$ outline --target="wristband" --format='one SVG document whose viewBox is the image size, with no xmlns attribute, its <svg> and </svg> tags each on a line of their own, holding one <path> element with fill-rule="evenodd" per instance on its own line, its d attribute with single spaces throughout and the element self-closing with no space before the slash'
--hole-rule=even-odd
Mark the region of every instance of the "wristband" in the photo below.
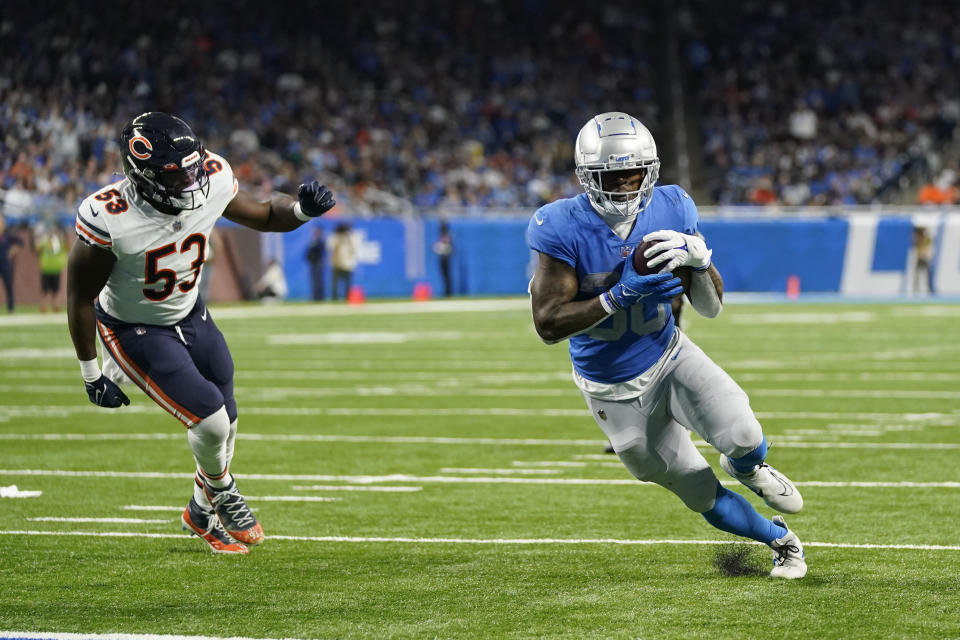
<svg viewBox="0 0 960 640">
<path fill-rule="evenodd" d="M 601 305 L 605 312 L 610 316 L 620 310 L 620 308 L 614 301 L 610 295 L 609 291 L 606 291 L 600 294 L 599 299 Z"/>
<path fill-rule="evenodd" d="M 692 267 L 693 271 L 698 272 L 704 272 L 708 270 L 711 265 L 710 261 L 707 264 L 701 267 Z"/>
<path fill-rule="evenodd" d="M 303 222 L 307 222 L 311 220 L 311 217 L 303 213 L 302 207 L 299 201 L 293 205 L 292 211 L 295 217 L 299 220 Z"/>
<path fill-rule="evenodd" d="M 83 380 L 86 382 L 94 382 L 100 378 L 102 374 L 98 365 L 97 357 L 87 361 L 79 360 Z"/>
</svg>

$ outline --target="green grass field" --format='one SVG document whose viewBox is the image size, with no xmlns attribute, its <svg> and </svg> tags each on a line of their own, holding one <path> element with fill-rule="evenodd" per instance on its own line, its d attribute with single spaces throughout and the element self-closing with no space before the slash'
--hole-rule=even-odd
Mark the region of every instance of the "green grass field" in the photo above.
<svg viewBox="0 0 960 640">
<path fill-rule="evenodd" d="M 360 307 L 297 305 L 212 308 L 234 354 L 240 422 L 233 472 L 263 524 L 268 539 L 246 557 L 215 556 L 179 530 L 179 514 L 191 495 L 192 461 L 182 425 L 131 388 L 132 406 L 109 412 L 87 402 L 63 317 L 22 314 L 0 319 L 0 485 L 43 493 L 40 497 L 0 499 L 0 631 L 163 634 L 288 638 L 960 638 L 960 432 L 960 304 L 731 304 L 715 321 L 688 315 L 687 333 L 746 388 L 772 446 L 769 461 L 797 481 L 806 499 L 803 513 L 786 518 L 805 544 L 810 573 L 802 581 L 775 581 L 764 575 L 725 576 L 714 563 L 737 539 L 712 528 L 665 489 L 632 481 L 614 456 L 603 454 L 604 440 L 570 379 L 566 345 L 546 346 L 534 335 L 525 299 L 442 303 L 368 303 Z M 748 561 L 768 569 L 769 551 L 750 544 Z M 773 513 L 743 487 L 730 484 L 768 515 Z M 713 449 L 701 448 L 724 482 Z"/>
</svg>

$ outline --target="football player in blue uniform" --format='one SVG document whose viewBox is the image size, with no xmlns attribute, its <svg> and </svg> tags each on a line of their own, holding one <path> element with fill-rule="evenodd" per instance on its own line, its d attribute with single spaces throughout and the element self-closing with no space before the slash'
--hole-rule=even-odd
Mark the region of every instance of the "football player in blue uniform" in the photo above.
<svg viewBox="0 0 960 640">
<path fill-rule="evenodd" d="M 607 112 L 590 119 L 580 131 L 575 144 L 576 174 L 586 193 L 542 206 L 529 220 L 527 244 L 538 253 L 538 264 L 530 285 L 534 324 L 539 335 L 547 344 L 568 340 L 574 379 L 593 416 L 625 466 L 637 479 L 656 483 L 675 493 L 686 505 L 721 530 L 768 544 L 773 552 L 775 578 L 801 578 L 807 573 L 802 544 L 780 516 L 764 519 L 744 497 L 721 486 L 709 464 L 690 439 L 691 430 L 720 451 L 720 466 L 778 511 L 794 514 L 802 508 L 802 498 L 792 482 L 764 462 L 768 446 L 746 394 L 736 382 L 675 326 L 670 302 L 682 293 L 681 281 L 670 272 L 681 266 L 693 268 L 687 295 L 692 307 L 704 317 L 714 317 L 722 310 L 722 281 L 704 241 L 697 235 L 698 215 L 692 199 L 678 185 L 656 186 L 660 163 L 653 137 L 640 122 L 623 112 Z M 657 242 L 643 254 L 652 275 L 639 275 L 633 265 L 632 252 L 640 243 L 652 240 Z"/>
<path fill-rule="evenodd" d="M 89 401 L 103 407 L 119 407 L 130 402 L 117 383 L 129 379 L 187 428 L 186 436 L 197 465 L 192 497 L 182 515 L 183 528 L 203 539 L 214 553 L 248 554 L 248 548 L 263 541 L 263 529 L 239 492 L 229 470 L 237 427 L 237 406 L 233 392 L 233 362 L 225 341 L 198 292 L 213 227 L 220 216 L 259 231 L 287 232 L 325 213 L 336 204 L 331 191 L 317 182 L 300 186 L 297 199 L 281 194 L 263 203 L 240 189 L 227 160 L 206 150 L 189 126 L 177 117 L 156 111 L 136 116 L 120 133 L 120 150 L 125 179 L 94 192 L 81 203 L 75 225 L 79 240 L 70 251 L 67 276 L 68 322 Z M 97 364 L 96 335 L 103 345 L 103 373 Z"/>
</svg>

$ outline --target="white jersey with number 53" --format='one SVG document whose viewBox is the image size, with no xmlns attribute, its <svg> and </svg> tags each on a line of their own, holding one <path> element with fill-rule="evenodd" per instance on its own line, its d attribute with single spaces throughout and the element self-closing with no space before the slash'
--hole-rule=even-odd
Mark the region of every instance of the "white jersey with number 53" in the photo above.
<svg viewBox="0 0 960 640">
<path fill-rule="evenodd" d="M 116 257 L 116 262 L 105 286 L 99 294 L 99 303 L 106 313 L 125 322 L 170 326 L 184 318 L 194 306 L 198 295 L 197 286 L 207 254 L 208 239 L 216 222 L 237 192 L 238 185 L 231 168 L 224 158 L 208 152 L 204 161 L 210 185 L 204 204 L 199 208 L 172 215 L 160 212 L 137 195 L 128 178 L 110 185 L 87 197 L 80 205 L 76 220 L 76 232 L 80 239 L 93 246 L 111 251 Z"/>
</svg>

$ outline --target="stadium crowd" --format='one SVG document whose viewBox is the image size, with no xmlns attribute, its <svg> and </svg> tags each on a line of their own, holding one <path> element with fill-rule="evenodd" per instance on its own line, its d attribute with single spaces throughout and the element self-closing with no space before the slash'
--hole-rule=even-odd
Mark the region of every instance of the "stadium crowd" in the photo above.
<svg viewBox="0 0 960 640">
<path fill-rule="evenodd" d="M 693 74 L 702 134 L 705 174 L 712 200 L 718 204 L 868 204 L 905 199 L 920 184 L 957 165 L 956 130 L 960 115 L 960 86 L 954 70 L 960 62 L 960 5 L 951 2 L 875 3 L 850 0 L 795 3 L 760 0 L 732 3 L 692 1 L 680 18 L 687 63 Z M 912 188 L 904 190 L 905 178 L 911 179 Z"/>
<path fill-rule="evenodd" d="M 667 133 L 661 129 L 666 65 L 666 11 L 679 19 L 686 85 L 695 108 L 686 121 L 701 128 L 702 140 L 702 204 L 835 204 L 889 201 L 901 197 L 901 177 L 917 173 L 928 180 L 950 162 L 960 105 L 954 68 L 960 56 L 958 9 L 946 1 L 927 5 L 828 1 L 716 3 L 699 0 L 640 7 L 629 0 L 610 0 L 591 10 L 571 0 L 481 0 L 459 3 L 442 0 L 273 3 L 128 3 L 120 9 L 105 0 L 77 3 L 12 0 L 0 16 L 0 188 L 5 191 L 3 208 L 10 219 L 69 218 L 81 197 L 117 177 L 116 133 L 135 113 L 163 109 L 187 119 L 210 149 L 227 156 L 248 191 L 288 191 L 306 177 L 319 176 L 336 191 L 341 210 L 356 214 L 417 214 L 530 210 L 550 200 L 581 191 L 573 175 L 570 138 L 590 115 L 604 109 L 626 110 L 645 122 L 664 147 Z M 666 162 L 660 176 L 670 179 Z"/>
<path fill-rule="evenodd" d="M 656 126 L 657 112 L 649 47 L 654 25 L 627 0 L 606 3 L 586 20 L 577 3 L 548 1 L 455 3 L 431 0 L 410 4 L 380 0 L 350 2 L 206 3 L 201 7 L 182 0 L 163 4 L 129 3 L 121 11 L 106 1 L 69 4 L 45 1 L 5 3 L 0 34 L 0 127 L 3 131 L 0 188 L 6 189 L 6 211 L 15 218 L 59 208 L 70 212 L 81 196 L 109 182 L 120 167 L 115 145 L 118 130 L 136 113 L 162 109 L 182 116 L 201 136 L 209 148 L 227 156 L 247 190 L 288 190 L 306 177 L 318 175 L 334 188 L 342 209 L 354 213 L 425 213 L 444 207 L 468 211 L 529 208 L 580 190 L 573 177 L 570 135 L 601 104 L 615 104 Z"/>
</svg>

